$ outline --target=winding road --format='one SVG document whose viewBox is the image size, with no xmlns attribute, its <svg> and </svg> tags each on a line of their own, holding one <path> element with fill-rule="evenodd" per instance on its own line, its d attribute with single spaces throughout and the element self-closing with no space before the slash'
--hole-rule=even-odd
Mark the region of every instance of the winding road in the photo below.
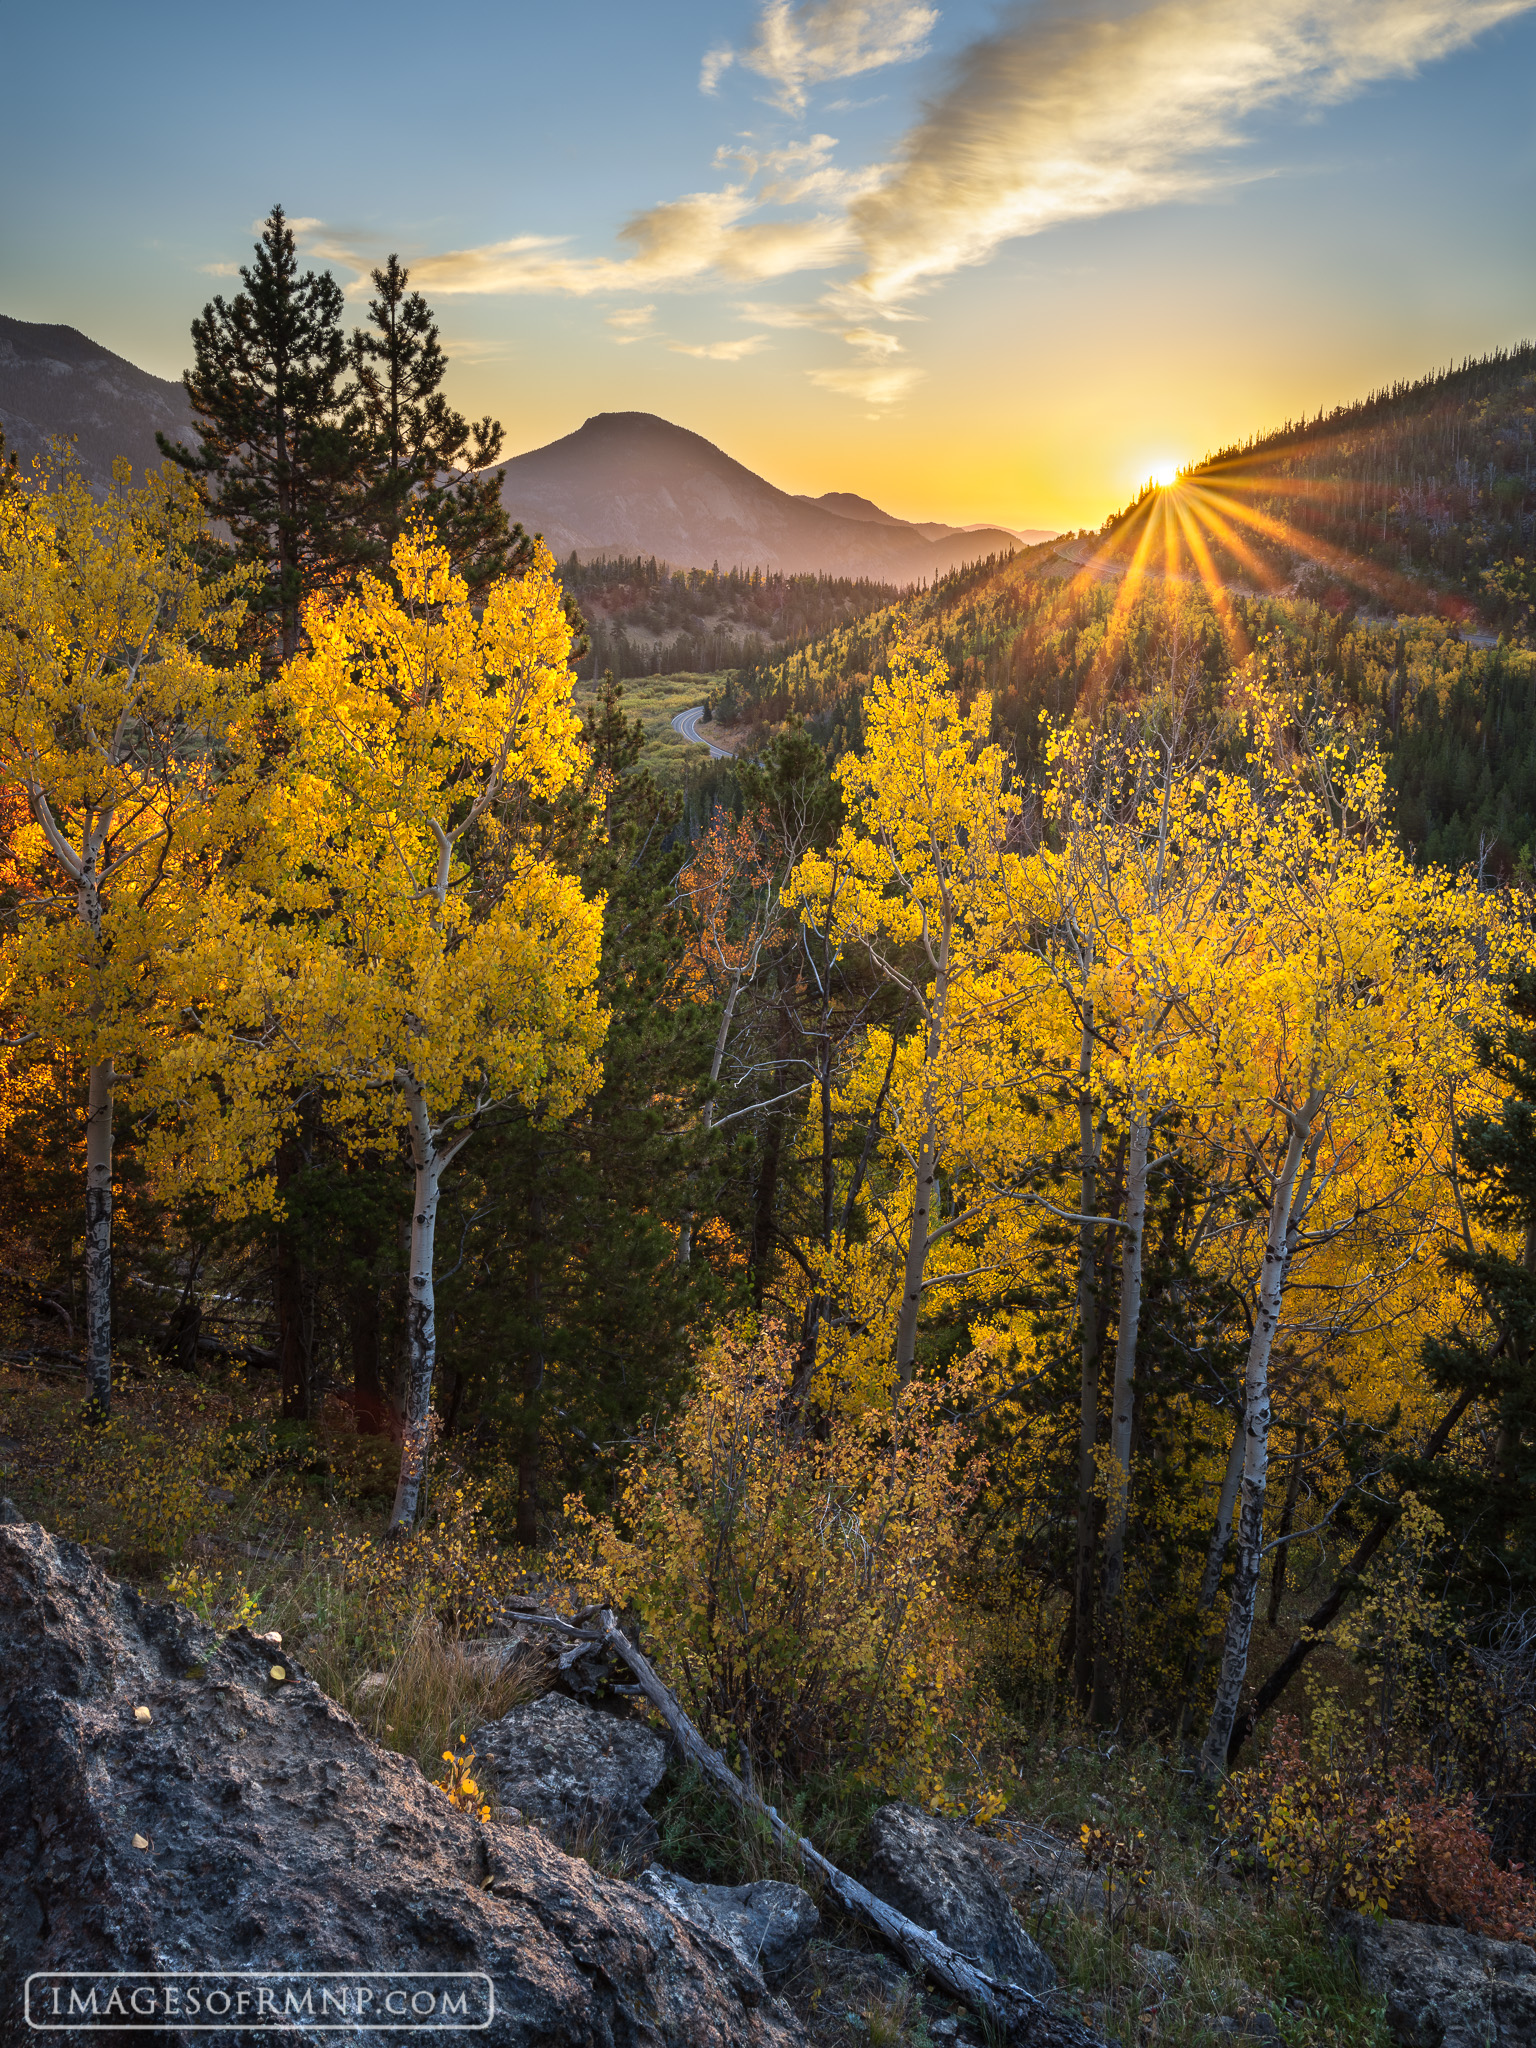
<svg viewBox="0 0 1536 2048">
<path fill-rule="evenodd" d="M 711 759 L 728 757 L 729 750 L 717 746 L 698 730 L 698 723 L 706 706 L 700 705 L 676 714 L 670 721 L 673 728 L 687 741 L 708 747 Z"/>
</svg>

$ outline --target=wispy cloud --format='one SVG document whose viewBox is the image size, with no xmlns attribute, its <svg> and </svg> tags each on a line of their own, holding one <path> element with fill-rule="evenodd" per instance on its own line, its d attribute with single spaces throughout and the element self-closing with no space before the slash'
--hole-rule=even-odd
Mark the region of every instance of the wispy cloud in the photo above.
<svg viewBox="0 0 1536 2048">
<path fill-rule="evenodd" d="M 647 337 L 654 321 L 656 309 L 654 305 L 647 305 L 642 307 L 621 309 L 606 315 L 606 324 L 616 332 L 616 339 L 620 345 L 629 345 Z"/>
<path fill-rule="evenodd" d="M 909 366 L 888 367 L 871 364 L 815 368 L 806 373 L 814 385 L 879 406 L 888 406 L 904 398 L 923 375 L 922 370 Z"/>
<path fill-rule="evenodd" d="M 1060 1 L 1054 13 L 1034 9 L 963 52 L 949 86 L 905 137 L 897 165 L 879 189 L 854 200 L 850 213 L 867 261 L 861 284 L 874 299 L 892 299 L 966 265 L 984 262 L 1003 241 L 1070 222 L 1196 195 L 1231 175 L 1219 158 L 1244 143 L 1246 117 L 1287 100 L 1317 106 L 1339 102 L 1378 80 L 1407 74 L 1535 5 L 1536 0 L 1165 0 L 1149 7 L 1087 10 Z"/>
<path fill-rule="evenodd" d="M 768 346 L 767 337 L 759 335 L 704 344 L 690 344 L 671 340 L 667 345 L 671 351 L 706 360 L 734 362 L 755 354 Z"/>
<path fill-rule="evenodd" d="M 937 9 L 905 0 L 800 0 L 765 0 L 752 44 L 742 50 L 720 45 L 707 54 L 701 67 L 700 90 L 713 94 L 723 73 L 735 63 L 768 82 L 771 102 L 787 113 L 803 112 L 811 89 L 822 83 L 860 74 L 921 55 L 938 14 Z"/>
</svg>

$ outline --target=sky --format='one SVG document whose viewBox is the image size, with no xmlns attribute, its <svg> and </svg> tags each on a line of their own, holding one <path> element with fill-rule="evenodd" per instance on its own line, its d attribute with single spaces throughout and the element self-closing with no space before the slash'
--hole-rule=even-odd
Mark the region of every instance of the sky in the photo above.
<svg viewBox="0 0 1536 2048">
<path fill-rule="evenodd" d="M 26 8 L 4 10 L 10 90 L 0 136 L 0 312 L 73 325 L 145 369 L 176 377 L 189 359 L 188 324 L 210 296 L 234 293 L 260 217 L 280 201 L 311 264 L 332 269 L 362 321 L 370 267 L 397 251 L 439 316 L 456 406 L 503 422 L 507 454 L 546 444 L 600 411 L 647 410 L 699 432 L 788 491 L 852 490 L 909 519 L 1094 529 L 1157 469 L 1536 332 L 1536 0 L 1085 0 L 999 6 L 978 0 L 668 0 L 564 6 L 271 0 L 259 11 L 115 0 Z"/>
</svg>

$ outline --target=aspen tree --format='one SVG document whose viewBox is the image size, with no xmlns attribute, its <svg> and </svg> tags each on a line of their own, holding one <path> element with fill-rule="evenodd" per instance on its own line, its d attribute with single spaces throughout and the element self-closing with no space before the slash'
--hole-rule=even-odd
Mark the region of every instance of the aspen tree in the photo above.
<svg viewBox="0 0 1536 2048">
<path fill-rule="evenodd" d="M 245 611 L 243 572 L 207 580 L 200 569 L 204 520 L 195 487 L 169 469 L 136 491 L 127 461 L 118 461 L 105 501 L 96 502 L 70 463 L 45 463 L 0 496 L 0 780 L 23 796 L 32 825 L 26 852 L 34 883 L 5 963 L 12 1002 L 36 1034 L 72 1049 L 88 1067 L 85 1216 L 86 1361 L 92 1409 L 104 1418 L 110 1409 L 114 1110 L 120 1080 L 143 1070 L 168 1026 L 162 1006 L 170 963 L 197 940 L 200 902 L 241 801 L 242 780 L 227 773 L 222 744 L 244 710 L 252 680 L 247 670 L 213 665 L 207 655 L 232 646 Z"/>
<path fill-rule="evenodd" d="M 400 596 L 370 577 L 340 605 L 312 604 L 305 619 L 311 649 L 286 668 L 281 689 L 293 732 L 293 769 L 277 800 L 276 821 L 285 867 L 280 900 L 295 941 L 273 932 L 249 982 L 248 1003 L 292 1015 L 284 1033 L 327 1083 L 337 1119 L 376 1127 L 381 1093 L 408 1137 L 414 1184 L 409 1250 L 403 1456 L 391 1527 L 409 1526 L 420 1507 L 436 1360 L 435 1233 L 444 1175 L 493 1108 L 515 1099 L 542 1120 L 568 1115 L 600 1081 L 596 1055 L 607 1021 L 595 998 L 602 906 L 542 852 L 522 821 L 526 805 L 558 796 L 580 765 L 580 724 L 571 706 L 570 636 L 552 563 L 541 547 L 526 575 L 493 584 L 478 618 L 444 548 L 418 529 L 397 541 L 391 561 Z"/>
<path fill-rule="evenodd" d="M 919 1317 L 927 1291 L 953 1277 L 927 1272 L 932 1248 L 991 1205 L 991 1194 L 950 1216 L 934 1215 L 941 1172 L 960 1146 L 967 1118 L 1010 1085 L 998 1050 L 1025 997 L 1017 979 L 1015 883 L 1020 859 L 1006 844 L 1021 801 L 1007 786 L 1002 749 L 989 743 L 991 700 L 983 694 L 963 713 L 949 687 L 943 655 L 906 634 L 891 649 L 889 677 L 873 680 L 866 703 L 867 751 L 838 763 L 848 821 L 831 851 L 807 853 L 790 879 L 784 899 L 840 946 L 861 946 L 878 975 L 906 994 L 919 1021 L 895 1096 L 894 1139 L 910 1175 L 910 1198 L 896 1232 L 902 1276 L 893 1337 L 897 1387 L 905 1389 L 914 1375 Z"/>
<path fill-rule="evenodd" d="M 1448 1170 L 1450 1093 L 1473 1059 L 1468 1023 L 1489 963 L 1504 953 L 1496 917 L 1445 876 L 1412 868 L 1384 828 L 1385 778 L 1378 760 L 1356 766 L 1319 753 L 1311 789 L 1298 778 L 1276 800 L 1271 770 L 1256 750 L 1253 790 L 1231 780 L 1225 796 L 1233 843 L 1246 849 L 1240 888 L 1252 912 L 1238 956 L 1221 960 L 1188 1005 L 1208 1040 L 1213 1081 L 1213 1122 L 1225 1120 L 1223 1142 L 1265 1204 L 1243 1390 L 1243 1444 L 1235 1568 L 1215 1697 L 1200 1760 L 1202 1775 L 1216 1778 L 1226 1767 L 1247 1666 L 1265 1543 L 1271 1361 L 1291 1287 L 1304 1260 L 1327 1253 L 1349 1289 L 1366 1294 L 1389 1285 L 1391 1270 L 1425 1255 L 1424 1217 L 1433 1223 L 1435 1176 Z M 1275 735 L 1261 723 L 1260 749 L 1272 753 Z"/>
</svg>

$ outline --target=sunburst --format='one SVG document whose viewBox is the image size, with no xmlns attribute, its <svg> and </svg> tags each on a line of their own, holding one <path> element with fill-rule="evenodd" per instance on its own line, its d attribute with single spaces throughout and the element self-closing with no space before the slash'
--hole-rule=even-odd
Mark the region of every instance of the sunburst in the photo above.
<svg viewBox="0 0 1536 2048">
<path fill-rule="evenodd" d="M 1310 479 L 1278 473 L 1274 455 L 1251 451 L 1181 470 L 1172 460 L 1159 463 L 1137 503 L 1086 552 L 1078 552 L 1078 580 L 1084 584 L 1116 578 L 1120 585 L 1109 623 L 1111 633 L 1126 620 L 1138 597 L 1152 584 L 1196 584 L 1204 590 L 1237 659 L 1250 650 L 1233 599 L 1234 594 L 1268 597 L 1285 594 L 1294 584 L 1298 563 L 1319 568 L 1332 583 L 1367 594 L 1373 604 L 1390 613 L 1456 611 L 1456 601 L 1412 576 L 1339 548 L 1313 529 L 1315 517 L 1340 508 L 1381 510 L 1384 521 L 1395 494 L 1360 480 Z M 1308 458 L 1327 457 L 1327 443 L 1308 446 Z"/>
</svg>

